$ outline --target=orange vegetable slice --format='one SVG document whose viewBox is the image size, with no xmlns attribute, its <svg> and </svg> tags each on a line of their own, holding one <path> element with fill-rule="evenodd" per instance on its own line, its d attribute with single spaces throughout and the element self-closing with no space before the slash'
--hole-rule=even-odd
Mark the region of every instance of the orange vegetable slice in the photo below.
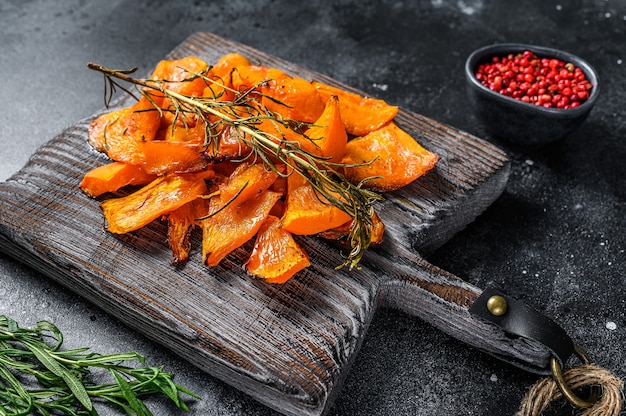
<svg viewBox="0 0 626 416">
<path fill-rule="evenodd" d="M 224 126 L 219 132 L 216 137 L 212 137 L 209 142 L 205 147 L 204 153 L 212 162 L 216 163 L 235 158 L 243 158 L 250 153 L 250 149 L 242 140 L 242 134 L 235 126 Z"/>
<path fill-rule="evenodd" d="M 369 178 L 375 178 L 365 182 L 364 187 L 385 192 L 395 190 L 409 184 L 433 168 L 438 160 L 438 156 L 424 148 L 407 133 L 393 122 L 367 135 L 349 141 L 346 147 L 346 154 L 341 163 L 355 166 L 344 167 L 344 176 L 353 183 L 358 183 Z"/>
<path fill-rule="evenodd" d="M 324 110 L 325 104 L 315 88 L 310 82 L 298 77 L 285 76 L 271 81 L 261 89 L 265 95 L 260 102 L 269 110 L 278 113 L 285 119 L 293 120 L 308 123 L 313 123 L 318 119 Z"/>
<path fill-rule="evenodd" d="M 294 234 L 307 235 L 313 235 L 339 226 L 351 220 L 350 215 L 327 202 L 322 196 L 318 196 L 316 192 L 308 182 L 300 174 L 294 173 L 288 177 L 286 205 L 284 214 L 282 218 L 283 228 L 288 231 Z"/>
<path fill-rule="evenodd" d="M 211 67 L 209 71 L 209 75 L 220 79 L 224 81 L 224 83 L 230 83 L 230 75 L 233 69 L 240 67 L 250 66 L 251 64 L 249 60 L 241 54 L 237 53 L 230 53 L 225 55 L 224 55 L 218 60 L 216 64 Z"/>
<path fill-rule="evenodd" d="M 107 225 L 107 230 L 112 233 L 121 234 L 136 230 L 148 224 L 154 220 L 174 210 L 207 192 L 205 179 L 209 179 L 215 174 L 210 169 L 199 173 L 187 174 L 171 174 L 160 177 L 128 196 L 102 201 L 101 206 Z"/>
<path fill-rule="evenodd" d="M 191 96 L 197 96 L 202 95 L 204 89 L 207 85 L 205 80 L 200 77 L 196 77 L 196 75 L 206 72 L 208 68 L 208 63 L 196 56 L 189 56 L 179 59 L 160 61 L 151 75 L 151 79 L 163 82 L 162 87 L 174 92 L 184 95 Z M 173 124 L 176 117 L 176 111 L 170 99 L 162 98 L 161 107 L 165 110 L 163 113 L 164 122 L 168 124 Z M 158 92 L 151 92 L 152 95 L 160 99 L 164 95 Z"/>
<path fill-rule="evenodd" d="M 278 173 L 270 170 L 261 163 L 249 164 L 244 162 L 238 166 L 225 183 L 219 185 L 220 195 L 220 199 L 222 203 L 230 202 L 239 204 L 247 200 L 257 196 L 271 186 L 278 176 Z"/>
<path fill-rule="evenodd" d="M 283 71 L 276 68 L 256 65 L 245 65 L 236 67 L 234 71 L 231 74 L 233 90 L 241 91 L 256 87 L 261 87 L 259 83 L 274 81 L 288 76 Z"/>
<path fill-rule="evenodd" d="M 208 161 L 206 156 L 203 152 L 203 146 L 193 143 L 182 143 L 166 141 L 156 141 L 138 142 L 136 149 L 138 155 L 136 157 L 141 160 L 140 164 L 146 172 L 159 175 L 175 172 L 182 173 L 196 172 L 208 167 Z"/>
<path fill-rule="evenodd" d="M 247 58 L 237 53 L 230 53 L 221 57 L 216 64 L 209 69 L 207 77 L 214 82 L 209 81 L 203 92 L 203 96 L 223 101 L 231 101 L 235 99 L 235 94 L 233 90 L 233 80 L 232 73 L 238 68 L 242 68 L 252 66 Z M 209 115 L 209 118 L 213 119 L 214 115 Z"/>
<path fill-rule="evenodd" d="M 339 97 L 341 114 L 346 130 L 350 135 L 357 136 L 365 135 L 381 127 L 391 121 L 396 115 L 398 111 L 398 107 L 389 105 L 383 100 L 366 97 L 332 86 L 318 82 L 311 83 L 316 89 L 320 97 L 326 102 L 333 96 Z"/>
<path fill-rule="evenodd" d="M 346 145 L 348 140 L 348 136 L 341 117 L 339 100 L 336 96 L 332 96 L 326 103 L 325 108 L 322 114 L 306 132 L 307 137 L 318 147 L 322 156 L 328 157 L 330 162 L 339 163 L 346 152 Z"/>
<path fill-rule="evenodd" d="M 246 201 L 241 204 L 225 204 L 221 202 L 219 195 L 210 198 L 210 212 L 215 214 L 200 221 L 203 233 L 202 240 L 202 257 L 207 266 L 216 266 L 230 253 L 248 241 L 257 233 L 263 222 L 267 218 L 272 207 L 281 196 L 281 194 L 265 190 L 261 195 Z"/>
<path fill-rule="evenodd" d="M 295 241 L 292 235 L 281 227 L 280 221 L 277 217 L 269 216 L 263 223 L 258 232 L 253 250 L 245 266 L 248 272 L 258 277 L 263 278 L 266 282 L 281 284 L 287 281 L 299 271 L 309 266 L 310 262 L 308 255 Z"/>
<path fill-rule="evenodd" d="M 315 121 L 320 116 L 324 109 L 324 104 L 316 89 L 310 82 L 298 77 L 291 77 L 279 69 L 263 66 L 238 67 L 232 74 L 233 88 L 240 91 L 257 86 L 260 92 L 264 95 L 261 99 L 261 104 L 270 111 L 278 113 L 285 119 L 311 123 Z"/>
<path fill-rule="evenodd" d="M 167 235 L 168 243 L 172 251 L 174 265 L 180 265 L 188 261 L 191 243 L 190 237 L 194 226 L 198 225 L 197 219 L 205 215 L 208 210 L 208 204 L 206 200 L 202 198 L 197 198 L 192 201 L 187 203 L 176 209 L 168 214 L 168 230 Z"/>
<path fill-rule="evenodd" d="M 127 164 L 120 162 L 113 162 L 108 164 L 97 167 L 86 173 L 81 182 L 80 187 L 86 194 L 94 198 L 109 192 L 114 192 L 128 185 L 145 185 L 156 179 L 156 175 L 146 173 L 141 166 Z"/>
<path fill-rule="evenodd" d="M 125 135 L 110 134 L 109 128 L 104 139 L 103 150 L 111 160 L 128 164 L 141 166 L 147 173 L 159 175 L 171 172 L 191 172 L 206 168 L 208 161 L 203 151 L 204 147 L 201 143 L 193 142 L 161 140 L 137 140 L 133 138 L 125 137 Z M 110 126 L 116 126 L 116 121 Z"/>
<path fill-rule="evenodd" d="M 174 125 L 166 123 L 162 123 L 156 138 L 158 140 L 162 140 L 171 142 L 192 143 L 200 144 L 204 143 L 206 136 L 206 122 L 203 120 L 195 120 L 188 120 L 193 122 L 186 123 L 175 123 Z"/>
<path fill-rule="evenodd" d="M 111 149 L 118 149 L 123 153 L 125 148 L 133 149 L 135 142 L 153 140 L 156 136 L 160 126 L 160 118 L 159 113 L 146 98 L 142 98 L 131 106 L 100 115 L 90 125 L 88 132 L 88 142 L 97 150 L 108 154 Z M 138 164 L 131 160 L 129 163 Z"/>
<path fill-rule="evenodd" d="M 161 60 L 157 65 L 150 78 L 153 80 L 163 81 L 163 87 L 169 90 L 177 92 L 184 95 L 194 96 L 202 93 L 206 85 L 205 81 L 199 77 L 191 80 L 195 74 L 203 73 L 208 67 L 208 63 L 200 58 L 195 56 L 188 56 L 183 58 L 171 60 Z"/>
</svg>

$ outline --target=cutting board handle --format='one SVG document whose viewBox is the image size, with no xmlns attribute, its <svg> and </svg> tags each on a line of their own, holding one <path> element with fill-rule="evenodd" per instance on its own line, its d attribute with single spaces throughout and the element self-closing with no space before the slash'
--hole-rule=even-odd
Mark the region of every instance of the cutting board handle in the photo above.
<svg viewBox="0 0 626 416">
<path fill-rule="evenodd" d="M 367 263 L 376 265 L 376 273 L 382 278 L 379 306 L 396 309 L 420 318 L 453 337 L 471 346 L 517 366 L 538 374 L 549 374 L 552 353 L 545 345 L 532 339 L 512 335 L 493 323 L 471 314 L 469 309 L 481 294 L 482 290 L 447 272 L 429 263 L 419 256 L 397 245 L 392 249 L 379 254 L 373 251 L 368 255 L 377 257 Z"/>
</svg>

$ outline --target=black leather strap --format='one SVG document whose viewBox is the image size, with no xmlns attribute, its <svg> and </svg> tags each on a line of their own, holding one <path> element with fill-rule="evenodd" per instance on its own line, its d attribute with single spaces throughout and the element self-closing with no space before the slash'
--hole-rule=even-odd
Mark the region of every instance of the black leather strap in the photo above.
<svg viewBox="0 0 626 416">
<path fill-rule="evenodd" d="M 522 302 L 508 296 L 502 292 L 495 289 L 489 288 L 484 291 L 469 309 L 471 314 L 491 322 L 495 324 L 508 334 L 515 336 L 528 338 L 541 343 L 549 349 L 562 366 L 574 352 L 574 345 L 571 339 L 563 329 L 551 319 L 531 308 Z M 497 295 L 502 297 L 506 300 L 507 308 L 506 312 L 500 316 L 494 315 L 487 306 L 490 298 Z M 511 363 L 537 373 L 550 373 L 550 368 L 540 369 L 527 368 L 522 364 L 511 359 Z"/>
</svg>

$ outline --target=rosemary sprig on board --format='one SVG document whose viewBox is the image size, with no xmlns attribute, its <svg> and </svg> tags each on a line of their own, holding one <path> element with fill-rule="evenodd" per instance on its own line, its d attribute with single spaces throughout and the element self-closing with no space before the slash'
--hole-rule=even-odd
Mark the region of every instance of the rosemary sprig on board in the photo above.
<svg viewBox="0 0 626 416">
<path fill-rule="evenodd" d="M 180 398 L 181 393 L 196 398 L 200 398 L 185 388 L 173 382 L 173 376 L 159 368 L 145 366 L 144 357 L 134 352 L 104 355 L 92 352 L 87 348 L 61 350 L 63 335 L 55 325 L 46 321 L 41 321 L 32 329 L 20 328 L 17 322 L 6 316 L 0 314 L 0 416 L 13 416 L 39 414 L 46 416 L 53 414 L 74 415 L 98 415 L 93 402 L 108 402 L 118 406 L 129 415 L 140 416 L 152 416 L 151 412 L 142 401 L 143 396 L 159 393 L 167 395 L 177 407 L 189 411 L 187 404 Z M 102 384 L 94 384 L 91 369 L 99 369 L 98 379 L 109 373 L 114 382 Z M 132 368 L 123 363 L 133 362 L 141 364 Z"/>
<path fill-rule="evenodd" d="M 231 91 L 235 97 L 232 101 L 226 101 L 217 96 L 200 97 L 184 95 L 166 88 L 167 80 L 158 80 L 135 78 L 130 75 L 137 69 L 123 70 L 112 69 L 90 62 L 87 67 L 102 73 L 105 79 L 105 103 L 109 103 L 115 91 L 119 88 L 134 96 L 130 90 L 117 81 L 123 81 L 135 86 L 138 92 L 154 104 L 157 111 L 172 111 L 184 124 L 185 115 L 195 115 L 206 123 L 205 146 L 216 149 L 218 145 L 218 127 L 232 127 L 237 132 L 240 142 L 252 150 L 251 156 L 259 159 L 269 168 L 281 174 L 276 166 L 276 160 L 286 165 L 289 171 L 302 175 L 311 185 L 320 197 L 348 214 L 352 219 L 348 240 L 351 248 L 346 260 L 340 267 L 348 265 L 351 269 L 357 266 L 365 251 L 370 246 L 374 212 L 373 203 L 383 199 L 378 193 L 363 188 L 361 184 L 353 184 L 346 180 L 340 172 L 343 164 L 333 162 L 305 151 L 298 142 L 287 140 L 278 133 L 272 134 L 260 129 L 259 124 L 264 120 L 287 127 L 311 141 L 302 130 L 302 124 L 292 120 L 285 120 L 279 115 L 270 111 L 261 104 L 260 96 L 255 87 L 242 91 Z M 152 97 L 157 92 L 171 101 L 171 107 L 166 109 L 160 108 Z M 205 73 L 192 73 L 186 82 L 202 78 L 209 87 L 216 82 L 207 77 Z"/>
</svg>

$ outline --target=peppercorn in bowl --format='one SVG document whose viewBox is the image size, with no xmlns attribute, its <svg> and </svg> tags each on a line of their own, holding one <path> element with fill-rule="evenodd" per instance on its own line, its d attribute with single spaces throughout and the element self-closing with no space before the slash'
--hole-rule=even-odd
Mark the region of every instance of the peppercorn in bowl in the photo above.
<svg viewBox="0 0 626 416">
<path fill-rule="evenodd" d="M 486 129 L 494 136 L 513 143 L 534 145 L 553 142 L 562 139 L 577 129 L 588 116 L 598 97 L 600 91 L 597 73 L 585 60 L 566 52 L 550 48 L 520 44 L 496 44 L 475 50 L 468 58 L 465 65 L 465 72 L 468 97 L 477 116 L 484 124 Z"/>
</svg>

